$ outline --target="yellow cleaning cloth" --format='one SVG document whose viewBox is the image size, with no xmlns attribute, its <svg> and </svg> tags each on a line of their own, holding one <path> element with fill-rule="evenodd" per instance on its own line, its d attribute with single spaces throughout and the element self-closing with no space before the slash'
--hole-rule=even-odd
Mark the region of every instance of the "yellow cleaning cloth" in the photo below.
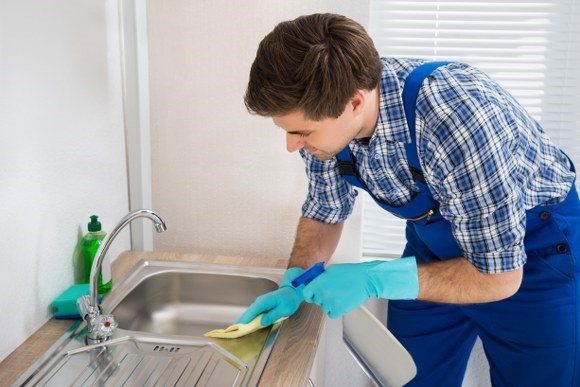
<svg viewBox="0 0 580 387">
<path fill-rule="evenodd" d="M 258 358 L 265 344 L 270 332 L 269 329 L 261 329 L 249 335 L 234 339 L 213 338 L 209 336 L 208 340 L 210 340 L 225 350 L 239 359 L 247 363 Z"/>
<path fill-rule="evenodd" d="M 249 323 L 245 324 L 235 324 L 228 327 L 224 329 L 216 329 L 208 332 L 203 335 L 207 337 L 221 338 L 225 338 L 229 339 L 238 338 L 249 334 L 259 330 L 265 328 L 265 327 L 261 325 L 261 321 L 263 314 L 260 314 L 254 319 Z M 284 317 L 277 320 L 274 324 L 276 324 L 286 319 L 288 317 Z"/>
</svg>

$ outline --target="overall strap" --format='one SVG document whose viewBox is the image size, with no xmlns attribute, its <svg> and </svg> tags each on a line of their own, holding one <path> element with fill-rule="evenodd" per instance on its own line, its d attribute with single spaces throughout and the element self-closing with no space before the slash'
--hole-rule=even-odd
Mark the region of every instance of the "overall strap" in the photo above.
<svg viewBox="0 0 580 387">
<path fill-rule="evenodd" d="M 402 94 L 403 103 L 407 124 L 409 131 L 411 142 L 405 145 L 408 162 L 415 181 L 418 181 L 415 175 L 420 174 L 423 182 L 423 178 L 417 148 L 415 118 L 416 120 L 416 102 L 423 81 L 437 68 L 451 62 L 443 61 L 434 61 L 425 63 L 412 70 L 405 80 L 405 82 Z"/>
</svg>

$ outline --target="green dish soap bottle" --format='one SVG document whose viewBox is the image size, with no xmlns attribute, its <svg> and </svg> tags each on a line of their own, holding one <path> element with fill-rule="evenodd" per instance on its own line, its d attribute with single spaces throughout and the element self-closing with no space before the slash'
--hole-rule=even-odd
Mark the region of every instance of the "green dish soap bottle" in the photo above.
<svg viewBox="0 0 580 387">
<path fill-rule="evenodd" d="M 76 283 L 90 283 L 90 276 L 92 265 L 98 250 L 106 235 L 102 228 L 97 215 L 90 216 L 91 221 L 88 224 L 88 233 L 83 236 L 81 243 L 80 251 L 77 262 L 80 267 L 77 267 L 75 271 L 78 273 L 80 278 L 77 278 Z M 102 269 L 98 279 L 98 294 L 106 294 L 112 289 L 112 278 L 107 283 L 103 283 L 102 274 Z"/>
</svg>

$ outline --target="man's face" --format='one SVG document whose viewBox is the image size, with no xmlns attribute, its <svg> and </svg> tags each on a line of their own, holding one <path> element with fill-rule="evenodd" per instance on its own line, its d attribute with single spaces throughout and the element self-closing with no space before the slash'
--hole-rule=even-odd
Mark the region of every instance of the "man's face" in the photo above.
<svg viewBox="0 0 580 387">
<path fill-rule="evenodd" d="M 298 111 L 281 116 L 276 116 L 272 117 L 275 124 L 286 131 L 287 151 L 294 152 L 303 148 L 317 158 L 321 160 L 328 160 L 332 158 L 346 146 L 361 132 L 362 126 L 362 115 L 357 106 L 353 106 L 349 103 L 341 115 L 337 118 L 328 118 L 318 121 L 313 121 L 306 119 L 301 111 Z"/>
</svg>

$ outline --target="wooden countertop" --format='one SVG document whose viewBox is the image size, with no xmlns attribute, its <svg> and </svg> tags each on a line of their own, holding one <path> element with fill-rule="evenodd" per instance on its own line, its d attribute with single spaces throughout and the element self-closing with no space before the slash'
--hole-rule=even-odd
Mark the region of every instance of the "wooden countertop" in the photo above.
<svg viewBox="0 0 580 387">
<path fill-rule="evenodd" d="M 286 321 L 279 333 L 260 381 L 260 386 L 291 386 L 304 387 L 307 383 L 320 337 L 324 322 L 323 315 L 317 307 L 304 303 L 298 312 Z M 60 337 L 74 320 L 61 320 L 51 319 L 40 328 L 5 359 L 0 364 L 0 386 L 7 386 L 14 381 Z M 288 262 L 282 259 L 276 260 L 261 258 L 238 257 L 205 255 L 175 252 L 139 252 L 129 251 L 121 254 L 114 262 L 112 266 L 112 275 L 114 281 L 122 276 L 141 259 L 171 260 L 265 267 L 285 268 Z"/>
</svg>

